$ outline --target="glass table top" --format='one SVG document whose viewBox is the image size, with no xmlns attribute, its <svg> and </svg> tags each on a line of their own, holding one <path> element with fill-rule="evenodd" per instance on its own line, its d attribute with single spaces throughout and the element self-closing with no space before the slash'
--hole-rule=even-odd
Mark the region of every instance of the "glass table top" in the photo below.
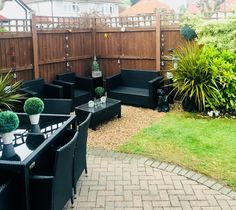
<svg viewBox="0 0 236 210">
<path fill-rule="evenodd" d="M 15 155 L 10 157 L 11 158 L 6 158 L 2 156 L 3 150 L 5 151 L 9 150 L 3 143 L 1 137 L 0 138 L 0 160 L 2 160 L 23 161 L 24 160 L 31 154 L 45 141 L 67 121 L 70 117 L 68 114 L 68 116 L 64 115 L 41 115 L 40 117 L 40 121 L 38 125 L 31 125 L 29 121 L 28 116 L 23 114 L 18 114 L 20 122 L 20 124 L 18 128 L 14 133 L 14 138 L 12 142 L 13 147 L 15 152 Z"/>
</svg>

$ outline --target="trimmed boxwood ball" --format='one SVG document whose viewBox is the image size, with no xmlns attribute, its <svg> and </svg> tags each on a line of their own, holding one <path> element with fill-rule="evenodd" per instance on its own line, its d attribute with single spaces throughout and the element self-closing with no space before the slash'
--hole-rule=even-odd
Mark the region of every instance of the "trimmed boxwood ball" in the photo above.
<svg viewBox="0 0 236 210">
<path fill-rule="evenodd" d="M 16 113 L 15 113 L 11 111 L 4 111 L 0 112 L 0 133 L 2 134 L 6 133 L 11 132 L 17 129 L 19 125 L 19 119 Z"/>
<path fill-rule="evenodd" d="M 186 40 L 190 41 L 195 39 L 197 36 L 197 35 L 194 29 L 193 29 L 188 25 L 186 25 L 182 27 L 180 31 L 181 36 L 183 36 Z"/>
<path fill-rule="evenodd" d="M 100 98 L 101 97 L 105 94 L 105 89 L 102 87 L 98 87 L 96 88 L 95 89 L 95 93 L 96 97 Z"/>
<path fill-rule="evenodd" d="M 29 98 L 25 101 L 24 106 L 24 111 L 29 115 L 33 115 L 41 113 L 44 109 L 44 104 L 42 100 L 40 98 L 36 97 L 32 97 L 30 98 Z"/>
</svg>

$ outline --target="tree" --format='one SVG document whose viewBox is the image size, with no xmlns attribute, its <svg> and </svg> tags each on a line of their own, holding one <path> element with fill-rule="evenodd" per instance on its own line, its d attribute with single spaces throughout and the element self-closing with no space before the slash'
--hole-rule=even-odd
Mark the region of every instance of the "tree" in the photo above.
<svg viewBox="0 0 236 210">
<path fill-rule="evenodd" d="M 221 4 L 225 2 L 225 0 L 195 0 L 195 2 L 197 6 L 197 7 L 201 9 L 201 13 L 206 17 L 210 17 L 215 14 L 215 13 L 219 11 L 220 7 Z"/>
<path fill-rule="evenodd" d="M 133 5 L 135 4 L 140 1 L 138 0 L 130 0 L 132 6 Z"/>
</svg>

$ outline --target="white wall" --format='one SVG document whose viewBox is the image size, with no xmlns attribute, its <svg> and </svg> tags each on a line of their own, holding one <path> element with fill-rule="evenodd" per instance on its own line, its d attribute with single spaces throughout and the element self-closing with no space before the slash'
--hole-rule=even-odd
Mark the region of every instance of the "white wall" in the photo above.
<svg viewBox="0 0 236 210">
<path fill-rule="evenodd" d="M 7 18 L 10 19 L 25 19 L 25 10 L 18 5 L 15 1 L 7 1 L 5 4 L 3 9 L 1 10 L 0 11 L 0 15 L 2 15 Z M 29 19 L 29 14 L 28 17 Z"/>
<path fill-rule="evenodd" d="M 77 17 L 85 13 L 92 13 L 95 11 L 100 14 L 104 14 L 106 16 L 119 16 L 119 9 L 118 4 L 106 3 L 96 3 L 98 4 L 92 3 L 88 3 L 82 2 L 77 4 L 73 4 L 73 2 L 61 1 L 54 1 L 53 4 L 53 14 L 54 16 L 58 16 L 65 17 L 63 16 L 72 17 Z M 50 0 L 45 2 L 27 4 L 36 12 L 36 15 L 45 16 L 50 16 L 52 15 L 51 8 L 51 4 Z"/>
</svg>

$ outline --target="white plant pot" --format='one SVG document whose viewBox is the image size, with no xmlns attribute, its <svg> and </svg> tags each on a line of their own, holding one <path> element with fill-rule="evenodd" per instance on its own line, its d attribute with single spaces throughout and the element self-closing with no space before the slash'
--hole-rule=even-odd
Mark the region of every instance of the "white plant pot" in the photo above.
<svg viewBox="0 0 236 210">
<path fill-rule="evenodd" d="M 92 77 L 94 78 L 101 77 L 102 76 L 102 72 L 100 71 L 92 71 Z"/>
<path fill-rule="evenodd" d="M 34 115 L 29 115 L 29 118 L 32 125 L 35 125 L 39 123 L 40 114 L 36 114 Z"/>
<path fill-rule="evenodd" d="M 11 144 L 13 139 L 14 139 L 13 131 L 11 132 L 10 132 L 2 134 L 3 145 L 4 144 Z"/>
</svg>

